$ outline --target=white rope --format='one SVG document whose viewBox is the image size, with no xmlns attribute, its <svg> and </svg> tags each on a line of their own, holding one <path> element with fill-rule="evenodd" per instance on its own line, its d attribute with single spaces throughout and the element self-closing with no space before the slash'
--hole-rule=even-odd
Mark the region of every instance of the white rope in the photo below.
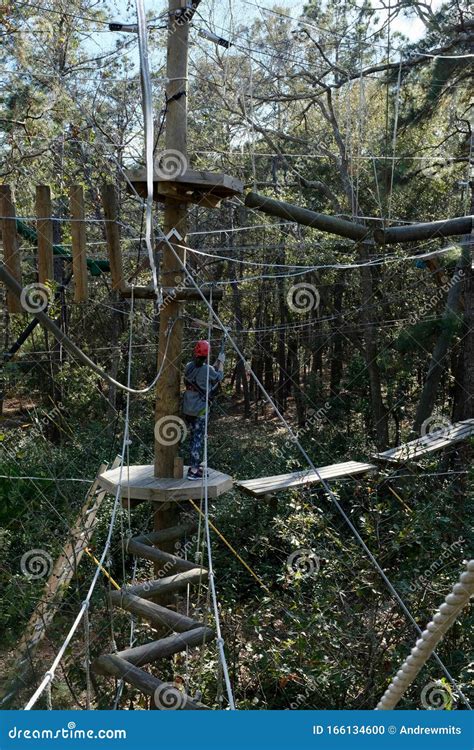
<svg viewBox="0 0 474 750">
<path fill-rule="evenodd" d="M 25 710 L 31 710 L 53 680 L 58 666 L 62 660 L 71 641 L 89 605 L 91 598 L 105 562 L 111 545 L 117 512 L 121 505 L 121 495 L 122 477 L 127 446 L 129 439 L 130 405 L 130 393 L 128 389 L 126 399 L 126 404 L 124 428 L 121 457 L 118 481 L 108 532 L 104 548 L 85 599 L 82 604 L 78 614 L 49 670 L 45 674 L 39 686 L 25 707 Z M 130 384 L 131 372 L 131 361 L 129 357 L 128 370 L 128 384 Z M 129 335 L 131 341 L 133 335 L 133 330 L 130 326 Z"/>
<path fill-rule="evenodd" d="M 458 582 L 454 585 L 450 594 L 446 596 L 444 603 L 440 606 L 432 619 L 428 624 L 413 648 L 410 655 L 404 662 L 379 702 L 375 710 L 389 710 L 395 707 L 414 680 L 433 652 L 436 646 L 451 627 L 464 607 L 468 605 L 470 599 L 474 594 L 474 559 L 467 562 L 466 571 L 461 574 Z"/>
<path fill-rule="evenodd" d="M 154 175 L 153 153 L 154 145 L 154 130 L 152 96 L 152 88 L 149 65 L 147 23 L 143 0 L 136 0 L 141 80 L 145 138 L 145 155 L 147 188 L 146 209 L 145 238 L 153 280 L 153 285 L 157 298 L 158 305 L 162 304 L 162 293 L 158 286 L 157 271 L 154 256 L 152 241 L 152 216 L 154 185 L 153 181 Z"/>
<path fill-rule="evenodd" d="M 89 609 L 89 603 L 87 603 L 84 614 L 84 628 L 85 650 L 84 664 L 86 677 L 86 709 L 91 710 L 92 685 L 91 678 L 90 665 L 91 661 L 90 656 L 90 632 Z"/>
<path fill-rule="evenodd" d="M 204 507 L 205 534 L 208 557 L 208 578 L 212 599 L 214 615 L 216 626 L 218 654 L 225 682 L 229 705 L 231 710 L 236 710 L 224 648 L 225 644 L 222 635 L 216 589 L 215 585 L 209 519 L 208 486 L 208 433 L 209 411 L 209 401 L 210 349 L 207 356 L 206 408 L 205 418 L 204 454 L 203 459 Z M 211 332 L 212 318 L 210 314 L 209 321 L 208 341 L 211 337 Z M 209 307 L 210 312 L 212 312 L 212 295 Z M 186 270 L 184 263 L 182 267 Z"/>
<path fill-rule="evenodd" d="M 393 596 L 399 604 L 405 614 L 421 636 L 421 631 L 414 618 L 405 603 L 388 578 L 382 568 L 343 509 L 327 481 L 321 475 L 306 451 L 301 444 L 297 436 L 275 403 L 254 371 L 250 368 L 249 373 L 285 427 L 292 441 L 296 446 L 322 485 L 340 514 L 371 561 Z M 227 330 L 220 318 L 202 292 L 187 268 L 182 262 L 171 243 L 168 243 L 177 260 L 183 268 L 185 274 L 199 293 L 214 319 L 221 328 L 224 334 Z M 467 707 L 471 708 L 467 699 L 446 667 L 437 654 L 432 654 L 448 679 L 457 690 L 460 696 Z M 245 358 L 231 334 L 227 331 L 228 338 L 241 361 L 245 363 Z"/>
<path fill-rule="evenodd" d="M 390 223 L 391 217 L 391 210 L 393 193 L 393 189 L 395 166 L 395 162 L 396 148 L 398 128 L 399 110 L 401 86 L 402 60 L 402 57 L 400 57 L 400 61 L 397 82 L 395 105 L 394 124 L 392 143 L 392 155 L 393 159 L 392 162 L 389 194 L 388 207 L 388 220 Z"/>
</svg>

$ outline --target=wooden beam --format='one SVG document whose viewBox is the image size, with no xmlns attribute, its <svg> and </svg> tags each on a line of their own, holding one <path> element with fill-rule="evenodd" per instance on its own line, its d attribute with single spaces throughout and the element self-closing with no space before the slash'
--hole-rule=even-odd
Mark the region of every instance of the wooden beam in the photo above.
<svg viewBox="0 0 474 750">
<path fill-rule="evenodd" d="M 78 303 L 87 301 L 88 297 L 88 288 L 86 246 L 86 236 L 83 187 L 76 185 L 71 187 L 70 192 L 70 210 L 72 219 L 71 226 L 73 266 L 74 284 L 74 301 Z"/>
<path fill-rule="evenodd" d="M 126 591 L 144 598 L 154 599 L 155 597 L 185 589 L 190 585 L 196 585 L 206 581 L 208 577 L 208 571 L 202 568 L 195 568 L 195 569 L 178 573 L 174 575 L 168 576 L 152 581 L 148 581 L 144 583 L 127 586 Z"/>
<path fill-rule="evenodd" d="M 38 279 L 40 284 L 46 284 L 54 281 L 53 240 L 52 204 L 50 187 L 46 185 L 38 185 L 36 189 L 37 240 L 38 262 Z"/>
<path fill-rule="evenodd" d="M 129 539 L 127 546 L 127 552 L 148 560 L 161 564 L 169 573 L 174 572 L 193 570 L 198 567 L 193 563 L 161 550 L 138 542 L 133 539 Z"/>
<path fill-rule="evenodd" d="M 197 530 L 198 526 L 197 522 L 191 522 L 161 530 L 162 531 L 151 532 L 135 537 L 134 540 L 143 544 L 153 545 L 157 545 L 163 542 L 172 541 L 194 533 Z"/>
<path fill-rule="evenodd" d="M 101 193 L 104 215 L 106 221 L 105 225 L 108 253 L 112 279 L 112 289 L 122 291 L 124 290 L 125 286 L 123 275 L 123 269 L 122 256 L 120 242 L 120 231 L 118 223 L 118 215 L 119 215 L 116 191 L 114 185 L 107 183 L 102 186 Z"/>
<path fill-rule="evenodd" d="M 71 530 L 70 535 L 54 565 L 41 597 L 30 618 L 17 647 L 14 665 L 3 681 L 0 691 L 0 701 L 12 692 L 12 699 L 16 692 L 30 683 L 33 658 L 39 645 L 45 636 L 59 609 L 72 579 L 77 573 L 79 564 L 96 528 L 99 510 L 106 494 L 106 490 L 100 490 L 97 477 L 88 491 L 83 506 Z M 104 464 L 99 467 L 98 476 L 106 468 L 108 464 Z M 117 457 L 113 463 L 114 468 L 120 463 Z"/>
<path fill-rule="evenodd" d="M 365 226 L 340 218 L 318 213 L 292 204 L 273 199 L 251 192 L 245 197 L 245 206 L 252 208 L 256 208 L 264 213 L 291 221 L 356 241 L 370 239 L 370 230 Z"/>
<path fill-rule="evenodd" d="M 465 216 L 431 222 L 396 227 L 392 227 L 385 229 L 376 229 L 374 232 L 375 241 L 380 244 L 391 244 L 425 240 L 442 237 L 456 236 L 471 233 L 473 226 L 473 216 Z"/>
<path fill-rule="evenodd" d="M 172 709 L 176 707 L 172 697 L 176 695 L 180 710 L 209 710 L 202 704 L 192 700 L 184 694 L 177 695 L 177 689 L 172 684 L 164 682 L 116 655 L 110 654 L 101 656 L 92 663 L 93 672 L 104 675 L 111 675 L 123 679 L 145 694 L 153 697 L 156 707 L 161 710 Z M 169 706 L 167 699 L 167 691 L 169 695 Z"/>
<path fill-rule="evenodd" d="M 0 185 L 0 210 L 3 245 L 4 253 L 4 262 L 7 270 L 16 281 L 21 285 L 22 281 L 21 272 L 21 260 L 16 227 L 16 216 L 15 207 L 12 198 L 10 185 Z M 6 297 L 8 313 L 15 314 L 24 312 L 20 299 L 13 294 L 8 288 Z"/>
<path fill-rule="evenodd" d="M 124 591 L 112 591 L 109 596 L 112 604 L 125 610 L 131 612 L 148 621 L 156 627 L 162 627 L 163 625 L 177 632 L 184 632 L 195 628 L 202 627 L 202 624 L 184 615 L 180 614 L 160 605 Z"/>
<path fill-rule="evenodd" d="M 215 635 L 214 631 L 210 628 L 202 626 L 186 632 L 169 636 L 159 640 L 148 643 L 144 645 L 127 649 L 117 653 L 118 656 L 139 667 L 153 662 L 159 659 L 170 657 L 176 653 L 183 651 L 188 647 L 195 647 L 200 646 L 214 639 Z"/>
</svg>

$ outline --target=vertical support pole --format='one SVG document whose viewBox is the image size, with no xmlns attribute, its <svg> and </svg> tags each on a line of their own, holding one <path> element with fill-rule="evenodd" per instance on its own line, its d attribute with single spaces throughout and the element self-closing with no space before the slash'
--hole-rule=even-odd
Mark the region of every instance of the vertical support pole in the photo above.
<svg viewBox="0 0 474 750">
<path fill-rule="evenodd" d="M 183 15 L 181 0 L 169 0 L 167 67 L 167 79 L 166 150 L 178 151 L 184 172 L 187 165 L 187 95 L 189 24 L 190 14 L 186 11 Z M 179 301 L 173 300 L 161 308 L 160 314 L 158 368 L 163 364 L 163 370 L 157 385 L 155 413 L 155 424 L 164 423 L 167 417 L 179 416 L 180 403 L 181 361 L 183 337 L 183 324 L 179 319 L 181 307 Z M 187 224 L 187 206 L 167 197 L 164 212 L 164 232 L 168 235 L 175 228 L 181 239 L 172 234 L 170 241 L 179 257 L 184 261 L 183 250 L 176 244 L 186 244 Z M 159 440 L 159 429 L 155 429 L 155 476 L 163 478 L 174 476 L 175 464 L 179 443 L 167 444 Z M 161 279 L 164 287 L 175 287 L 183 278 L 182 270 L 172 250 L 165 244 L 163 248 L 161 267 Z M 154 516 L 154 529 L 159 530 L 175 524 L 179 521 L 179 508 L 172 503 L 167 510 L 156 510 Z M 167 551 L 165 543 L 162 548 Z"/>
<path fill-rule="evenodd" d="M 54 280 L 53 243 L 53 230 L 51 194 L 50 187 L 46 185 L 37 185 L 36 190 L 37 239 L 38 257 L 38 279 L 40 284 L 46 284 Z"/>
<path fill-rule="evenodd" d="M 112 279 L 112 289 L 122 291 L 125 287 L 123 275 L 123 268 L 120 241 L 120 232 L 118 223 L 118 205 L 115 187 L 113 184 L 103 184 L 101 192 L 105 221 L 106 219 L 105 228 L 110 266 Z"/>
<path fill-rule="evenodd" d="M 86 254 L 86 237 L 83 187 L 76 185 L 71 187 L 70 194 L 71 229 L 72 245 L 73 266 L 74 284 L 74 301 L 78 303 L 87 301 L 88 295 L 87 263 Z"/>
<path fill-rule="evenodd" d="M 184 14 L 176 16 L 176 11 L 183 9 L 180 0 L 169 0 L 169 18 L 167 68 L 167 77 L 169 81 L 166 92 L 168 104 L 166 119 L 166 151 L 171 150 L 179 152 L 183 167 L 187 162 L 187 92 L 189 24 Z M 176 321 L 180 313 L 180 303 L 173 300 L 160 310 L 159 350 L 158 365 L 162 364 L 171 324 L 173 328 L 169 337 L 168 350 L 161 377 L 157 384 L 155 421 L 179 415 L 181 362 L 183 328 L 181 320 Z M 175 252 L 184 260 L 183 251 L 175 245 L 186 242 L 187 224 L 187 207 L 171 198 L 166 198 L 164 214 L 164 230 L 167 235 L 175 228 L 183 240 L 172 235 L 170 241 L 175 247 Z M 178 444 L 169 445 L 162 443 L 158 439 L 155 443 L 155 475 L 159 477 L 173 477 L 174 461 L 178 448 Z M 163 245 L 161 275 L 163 287 L 175 287 L 182 278 L 181 267 L 169 246 Z"/>
<path fill-rule="evenodd" d="M 6 268 L 19 284 L 22 284 L 21 271 L 21 260 L 16 227 L 16 216 L 15 207 L 12 198 L 10 185 L 0 185 L 0 208 L 1 224 L 4 253 L 4 260 Z M 6 295 L 8 312 L 13 314 L 23 312 L 20 300 L 8 289 Z"/>
</svg>

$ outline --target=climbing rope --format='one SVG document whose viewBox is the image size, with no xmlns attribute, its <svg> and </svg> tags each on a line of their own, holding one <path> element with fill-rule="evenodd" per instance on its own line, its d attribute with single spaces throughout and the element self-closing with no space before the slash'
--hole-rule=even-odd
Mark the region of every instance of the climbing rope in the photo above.
<svg viewBox="0 0 474 750">
<path fill-rule="evenodd" d="M 470 599 L 474 594 L 474 559 L 467 563 L 465 572 L 461 574 L 458 582 L 453 587 L 451 593 L 447 595 L 444 602 L 439 608 L 432 619 L 428 624 L 413 648 L 410 655 L 404 662 L 379 702 L 375 710 L 389 710 L 395 707 L 414 680 L 433 652 L 436 646 L 451 627 L 464 607 L 468 604 Z"/>
<path fill-rule="evenodd" d="M 212 600 L 216 628 L 218 653 L 227 693 L 229 705 L 231 710 L 236 710 L 224 648 L 225 644 L 222 634 L 219 612 L 212 555 L 212 550 L 210 534 L 208 490 L 208 439 L 209 405 L 210 384 L 209 380 L 210 370 L 210 348 L 207 357 L 206 405 L 205 418 L 204 446 L 203 461 L 204 508 L 204 515 L 205 535 L 208 557 L 208 577 Z M 212 315 L 209 314 L 208 341 L 211 337 L 212 323 Z M 211 291 L 209 309 L 212 313 L 212 292 Z M 186 270 L 184 263 L 182 267 Z"/>
<path fill-rule="evenodd" d="M 123 437 L 118 480 L 117 487 L 106 539 L 102 554 L 96 565 L 96 569 L 86 596 L 74 621 L 50 668 L 45 674 L 38 688 L 25 706 L 25 710 L 31 710 L 35 705 L 43 693 L 51 684 L 56 671 L 64 656 L 68 647 L 82 620 L 88 608 L 100 574 L 104 567 L 110 548 L 117 514 L 121 504 L 121 496 L 122 480 L 127 446 L 129 439 L 130 409 L 130 392 L 131 362 L 128 364 L 128 381 Z M 133 337 L 133 329 L 130 325 L 129 332 L 129 342 Z M 0 266 L 0 276 L 3 269 Z"/>
<path fill-rule="evenodd" d="M 142 105 L 144 120 L 146 177 L 147 193 L 145 208 L 145 239 L 153 280 L 153 285 L 157 298 L 158 305 L 162 305 L 162 293 L 158 287 L 157 271 L 154 256 L 152 240 L 152 216 L 154 185 L 153 183 L 154 171 L 153 159 L 154 141 L 152 90 L 149 62 L 148 47 L 148 35 L 145 9 L 143 0 L 136 0 L 136 4 L 138 28 L 138 42 L 140 62 L 140 76 L 142 92 Z"/>
<path fill-rule="evenodd" d="M 177 319 L 172 321 L 167 334 L 166 344 L 162 363 L 159 370 L 154 379 L 148 386 L 143 389 L 137 390 L 121 383 L 113 378 L 94 362 L 78 347 L 71 340 L 44 311 L 38 310 L 33 314 L 47 330 L 48 329 L 72 356 L 84 365 L 88 367 L 98 374 L 108 382 L 129 394 L 133 394 L 138 395 L 148 393 L 154 388 L 160 377 L 165 363 L 171 334 Z M 7 270 L 4 264 L 0 264 L 0 279 L 20 300 L 24 291 L 22 287 Z"/>
</svg>

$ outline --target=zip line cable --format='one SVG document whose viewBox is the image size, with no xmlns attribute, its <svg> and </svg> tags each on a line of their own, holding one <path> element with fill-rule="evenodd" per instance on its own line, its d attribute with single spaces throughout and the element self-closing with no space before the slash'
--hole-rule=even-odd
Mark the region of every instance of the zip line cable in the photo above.
<svg viewBox="0 0 474 750">
<path fill-rule="evenodd" d="M 383 570 L 375 557 L 366 544 L 358 531 L 342 507 L 327 481 L 321 475 L 291 427 L 254 371 L 250 368 L 249 373 L 267 401 L 273 409 L 286 429 L 290 437 L 324 488 L 329 497 L 380 575 L 392 595 L 396 600 L 405 614 L 420 635 L 422 632 L 411 613 Z M 210 304 L 170 242 L 165 239 L 185 274 L 199 293 L 215 321 L 225 333 L 226 328 L 219 317 Z M 456 689 L 466 706 L 471 709 L 470 703 L 448 670 L 437 654 L 433 651 L 433 656 L 447 678 Z M 241 361 L 245 363 L 245 358 L 234 339 L 229 333 L 228 338 Z"/>
</svg>

